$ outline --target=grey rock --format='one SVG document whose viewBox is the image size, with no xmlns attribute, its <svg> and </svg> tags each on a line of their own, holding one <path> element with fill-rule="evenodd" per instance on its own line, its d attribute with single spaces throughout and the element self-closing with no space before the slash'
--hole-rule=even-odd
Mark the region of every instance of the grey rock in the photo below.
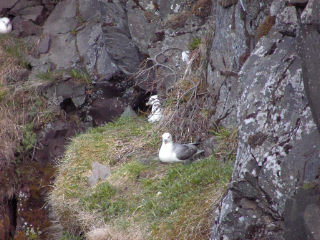
<svg viewBox="0 0 320 240">
<path fill-rule="evenodd" d="M 238 72 L 243 63 L 245 58 L 249 53 L 248 44 L 251 40 L 246 37 L 244 26 L 244 22 L 240 18 L 240 8 L 236 8 L 234 5 L 229 8 L 224 9 L 221 5 L 217 5 L 216 14 L 216 22 L 215 33 L 210 54 L 210 65 L 208 65 L 208 77 L 207 81 L 211 92 L 217 97 L 215 109 L 216 112 L 211 121 L 231 129 L 236 123 L 236 100 L 239 96 L 239 89 Z M 235 10 L 235 15 L 232 14 Z"/>
<path fill-rule="evenodd" d="M 79 0 L 79 12 L 83 20 L 91 22 L 101 19 L 101 5 L 103 4 L 101 1 L 97 0 Z"/>
<path fill-rule="evenodd" d="M 166 19 L 168 16 L 168 15 L 180 13 L 188 9 L 188 5 L 187 7 L 186 2 L 178 0 L 157 0 L 159 7 L 159 11 L 162 19 Z"/>
<path fill-rule="evenodd" d="M 285 7 L 285 2 L 281 0 L 274 0 L 271 5 L 270 8 L 270 15 L 272 16 L 276 16 L 282 12 L 283 12 L 283 11 Z"/>
<path fill-rule="evenodd" d="M 103 180 L 110 176 L 111 174 L 111 169 L 107 166 L 100 163 L 96 161 L 95 160 L 92 164 L 92 172 L 88 179 L 88 184 L 89 182 L 90 187 L 92 187 L 97 184 L 97 183 L 99 180 Z"/>
<path fill-rule="evenodd" d="M 103 27 L 104 39 L 109 39 L 104 42 L 107 51 L 111 59 L 117 66 L 123 72 L 128 75 L 132 75 L 138 69 L 138 65 L 141 61 L 141 56 L 137 47 L 133 43 L 130 39 L 127 33 L 124 33 L 120 30 L 113 26 L 107 26 L 109 25 Z"/>
<path fill-rule="evenodd" d="M 49 49 L 50 43 L 51 38 L 48 36 L 46 36 L 42 38 L 41 39 L 36 48 L 36 50 L 40 53 L 47 53 Z"/>
<path fill-rule="evenodd" d="M 29 77 L 29 79 L 35 81 L 40 79 L 41 81 L 41 75 L 47 73 L 51 71 L 52 69 L 51 70 L 52 64 L 50 63 L 44 63 L 46 64 L 42 64 L 34 66 L 33 67 L 31 73 Z"/>
<path fill-rule="evenodd" d="M 38 5 L 39 7 L 39 2 L 31 0 L 30 1 L 24 0 L 20 0 L 13 6 L 14 7 L 10 9 L 10 14 L 14 15 L 15 16 L 19 16 L 24 9 L 36 6 Z"/>
<path fill-rule="evenodd" d="M 41 27 L 36 25 L 30 20 L 23 20 L 20 16 L 16 16 L 11 22 L 13 26 L 14 31 L 16 31 L 18 36 L 25 37 L 31 35 L 38 35 L 38 37 L 41 33 Z"/>
<path fill-rule="evenodd" d="M 10 9 L 20 0 L 8 0 L 4 1 L 1 1 L 0 4 L 0 13 L 3 14 L 6 9 Z"/>
<path fill-rule="evenodd" d="M 80 65 L 80 58 L 78 52 L 77 54 L 76 42 L 76 38 L 73 34 L 69 33 L 65 34 L 58 34 L 54 36 L 51 36 L 50 45 L 50 51 L 47 53 L 42 55 L 41 57 L 54 65 L 56 69 L 68 69 L 75 68 L 75 66 Z"/>
<path fill-rule="evenodd" d="M 134 42 L 139 49 L 142 53 L 147 54 L 149 45 L 151 44 L 151 40 L 154 38 L 157 28 L 160 24 L 160 17 L 156 15 L 154 11 L 153 12 L 145 10 L 143 10 L 135 5 L 138 3 L 131 0 L 127 2 L 127 6 L 126 6 L 128 13 L 128 24 L 131 36 Z M 147 3 L 151 1 L 139 1 L 139 5 L 140 5 L 147 9 L 148 7 Z M 152 7 L 154 5 L 150 4 Z"/>
<path fill-rule="evenodd" d="M 22 18 L 26 20 L 32 20 L 33 22 L 37 22 L 43 13 L 44 6 L 34 6 L 34 7 L 30 7 L 23 9 L 20 13 Z"/>
<path fill-rule="evenodd" d="M 250 209 L 255 210 L 257 208 L 258 204 L 254 201 L 250 200 L 246 198 L 242 198 L 240 201 L 240 206 L 245 209 Z"/>
<path fill-rule="evenodd" d="M 320 43 L 319 26 L 318 24 L 300 24 L 298 31 L 297 41 L 298 43 L 297 47 L 299 55 L 302 61 L 302 75 L 307 98 L 312 112 L 314 120 L 317 126 L 320 133 L 320 96 L 319 97 L 320 85 L 318 79 L 320 72 L 320 70 L 317 63 L 320 62 L 320 51 L 318 47 Z M 317 10 L 319 11 L 312 16 L 316 17 L 320 13 L 320 9 Z M 301 18 L 303 17 L 301 14 Z"/>
<path fill-rule="evenodd" d="M 302 5 L 302 6 L 306 4 L 308 4 L 306 3 L 310 0 L 289 0 L 285 1 L 289 3 L 288 4 L 300 6 Z"/>
<path fill-rule="evenodd" d="M 115 118 L 121 116 L 125 109 L 122 102 L 117 98 L 110 98 L 108 99 L 97 99 L 93 101 L 88 110 L 88 115 L 92 117 L 94 126 L 100 126 L 106 123 L 110 122 Z"/>
<path fill-rule="evenodd" d="M 320 235 L 319 227 L 320 221 L 320 210 L 319 205 L 320 203 L 319 198 L 320 196 L 319 181 L 316 181 L 307 183 L 301 188 L 297 192 L 297 194 L 293 197 L 295 198 L 287 199 L 285 206 L 284 218 L 285 220 L 285 229 L 283 235 L 285 239 L 319 239 Z"/>
<path fill-rule="evenodd" d="M 130 118 L 135 117 L 137 117 L 137 115 L 130 105 L 129 106 L 128 105 L 124 111 L 121 116 L 126 117 L 132 117 Z"/>
<path fill-rule="evenodd" d="M 108 80 L 114 75 L 120 71 L 119 69 L 111 60 L 108 53 L 105 48 L 105 40 L 102 36 L 101 27 L 95 23 L 88 23 L 86 27 L 77 34 L 77 47 L 79 54 L 83 59 L 83 63 L 88 73 L 92 75 L 95 71 L 101 75 L 101 79 Z"/>
<path fill-rule="evenodd" d="M 217 212 L 216 220 L 213 228 L 212 239 L 219 239 L 223 237 L 231 239 L 244 239 L 248 236 L 262 238 L 266 236 L 276 239 L 283 239 L 281 231 L 272 228 L 265 229 L 266 220 L 264 216 L 269 216 L 271 221 L 281 221 L 287 205 L 286 201 L 296 195 L 297 187 L 316 178 L 320 164 L 318 160 L 319 152 L 319 134 L 313 121 L 311 111 L 307 103 L 301 76 L 302 66 L 296 50 L 296 43 L 293 38 L 281 35 L 271 28 L 270 33 L 259 41 L 255 50 L 244 64 L 239 74 L 241 83 L 240 87 L 241 93 L 237 106 L 237 119 L 239 130 L 239 147 L 231 184 L 227 195 L 221 203 L 221 210 Z M 233 199 L 252 199 L 258 204 L 256 209 L 244 209 L 236 210 L 240 203 Z M 239 212 L 245 223 L 239 222 Z M 259 217 L 258 222 L 254 216 Z M 243 225 L 243 229 L 238 228 Z"/>
<path fill-rule="evenodd" d="M 286 7 L 281 13 L 277 15 L 276 22 L 275 26 L 279 32 L 289 36 L 295 36 L 298 23 L 296 8 L 292 6 L 290 7 Z"/>
<path fill-rule="evenodd" d="M 44 33 L 48 35 L 53 35 L 57 37 L 57 35 L 63 33 L 67 33 L 76 28 L 77 21 L 76 14 L 76 0 L 71 0 L 69 1 L 60 1 L 54 9 L 53 11 L 47 19 L 44 26 Z"/>
<path fill-rule="evenodd" d="M 45 92 L 44 92 L 47 99 L 57 105 L 60 105 L 63 101 L 67 99 L 71 99 L 75 107 L 80 107 L 84 102 L 86 98 L 85 89 L 85 85 L 77 85 L 75 86 L 71 84 L 69 84 L 65 82 L 60 82 L 57 84 L 53 85 L 46 88 Z"/>
<path fill-rule="evenodd" d="M 320 2 L 316 0 L 309 0 L 307 5 L 303 11 L 300 18 L 301 18 L 301 23 L 304 24 L 312 24 L 316 25 L 319 24 L 320 20 L 320 14 L 319 16 L 320 10 Z"/>
<path fill-rule="evenodd" d="M 204 150 L 205 157 L 211 156 L 214 152 L 219 146 L 218 140 L 216 136 L 212 137 L 201 142 L 201 146 L 202 150 Z"/>
<path fill-rule="evenodd" d="M 101 25 L 104 18 L 103 18 L 102 14 L 105 15 L 102 9 L 106 4 L 109 6 L 119 6 L 114 4 L 108 3 L 103 3 L 100 1 L 95 0 L 93 1 L 87 1 L 83 0 L 79 2 L 79 11 L 82 18 L 86 22 L 81 30 L 77 34 L 77 47 L 79 54 L 83 59 L 83 63 L 88 73 L 92 75 L 95 74 L 99 75 L 99 80 L 109 80 L 121 71 L 111 59 L 107 51 L 105 42 L 108 41 L 103 36 Z"/>
</svg>

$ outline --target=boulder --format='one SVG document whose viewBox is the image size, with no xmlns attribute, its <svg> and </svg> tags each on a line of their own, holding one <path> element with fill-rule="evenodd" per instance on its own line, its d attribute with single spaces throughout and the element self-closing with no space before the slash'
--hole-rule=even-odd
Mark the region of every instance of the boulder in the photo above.
<svg viewBox="0 0 320 240">
<path fill-rule="evenodd" d="M 289 7 L 286 7 L 281 13 L 277 15 L 276 22 L 276 27 L 279 32 L 285 34 L 285 35 L 294 36 L 296 35 L 296 31 L 298 23 L 297 12 L 295 7 L 293 6 Z"/>
<path fill-rule="evenodd" d="M 46 36 L 42 38 L 41 37 L 40 41 L 37 46 L 36 49 L 40 54 L 45 53 L 47 53 L 49 49 L 50 43 L 51 38 L 48 36 Z"/>
<path fill-rule="evenodd" d="M 310 1 L 304 10 L 301 15 L 301 20 L 299 23 L 297 41 L 298 43 L 297 47 L 302 63 L 302 74 L 306 96 L 308 100 L 313 116 L 315 122 L 317 125 L 319 133 L 320 131 L 320 94 L 319 96 L 320 88 L 319 78 L 320 70 L 318 64 L 320 61 L 320 53 L 319 46 L 320 42 L 319 25 L 319 21 L 316 21 L 320 14 L 320 7 L 319 2 Z M 311 9 L 312 5 L 316 8 Z"/>
<path fill-rule="evenodd" d="M 241 9 L 238 5 L 233 5 L 227 9 L 218 4 L 216 8 L 216 22 L 215 33 L 210 53 L 210 57 L 208 67 L 208 79 L 207 77 L 208 88 L 212 95 L 216 99 L 212 99 L 212 110 L 215 110 L 215 114 L 211 121 L 231 129 L 236 123 L 236 101 L 239 96 L 239 87 L 238 72 L 250 53 L 250 48 L 252 39 L 247 37 L 244 23 L 241 19 L 240 13 Z"/>
<path fill-rule="evenodd" d="M 12 8 L 19 0 L 8 0 L 4 1 L 1 1 L 0 4 L 0 14 L 5 14 L 7 10 Z"/>
<path fill-rule="evenodd" d="M 78 108 L 84 103 L 86 99 L 85 84 L 79 85 L 73 85 L 72 83 L 68 83 L 68 82 L 63 81 L 48 87 L 47 87 L 44 93 L 47 99 L 51 102 L 57 105 L 61 105 L 62 103 L 68 99 L 71 99 L 75 107 Z"/>
<path fill-rule="evenodd" d="M 111 174 L 111 169 L 107 166 L 96 161 L 93 161 L 92 164 L 92 172 L 88 179 L 88 182 L 91 187 L 95 186 L 99 180 L 103 180 L 110 176 Z"/>
</svg>

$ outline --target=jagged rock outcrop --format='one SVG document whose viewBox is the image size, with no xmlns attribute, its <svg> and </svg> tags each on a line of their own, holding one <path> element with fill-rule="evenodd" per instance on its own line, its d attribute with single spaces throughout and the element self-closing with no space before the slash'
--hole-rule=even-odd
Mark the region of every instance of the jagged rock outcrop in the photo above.
<svg viewBox="0 0 320 240">
<path fill-rule="evenodd" d="M 308 100 L 314 103 L 317 97 L 305 91 L 306 76 L 312 78 L 316 71 L 313 65 L 317 60 L 319 56 L 312 56 L 317 47 L 310 51 L 305 50 L 313 46 L 304 44 L 301 50 L 304 58 L 300 59 L 297 51 L 300 47 L 298 39 L 312 39 L 316 42 L 320 35 L 314 31 L 312 37 L 305 34 L 306 26 L 301 26 L 297 30 L 299 13 L 302 18 L 309 8 L 307 6 L 302 13 L 293 6 L 285 7 L 277 6 L 283 11 L 273 11 L 278 12 L 276 22 L 267 35 L 261 38 L 239 72 L 239 97 L 237 103 L 237 122 L 239 130 L 239 145 L 236 162 L 229 189 L 216 212 L 213 227 L 212 239 L 316 239 L 320 236 L 317 230 L 320 217 L 310 210 L 318 211 L 319 197 L 318 183 L 320 162 L 319 157 L 320 152 L 319 135 Z M 307 81 L 309 86 L 313 85 L 311 80 Z M 307 70 L 310 65 L 312 74 Z M 301 37 L 302 31 L 305 35 Z"/>
</svg>

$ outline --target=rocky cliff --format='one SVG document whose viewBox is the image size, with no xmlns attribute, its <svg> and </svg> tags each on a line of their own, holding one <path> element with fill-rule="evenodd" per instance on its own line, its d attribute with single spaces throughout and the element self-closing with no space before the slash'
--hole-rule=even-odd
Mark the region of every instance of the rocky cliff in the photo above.
<svg viewBox="0 0 320 240">
<path fill-rule="evenodd" d="M 317 128 L 317 98 L 315 92 L 319 85 L 318 81 L 314 75 L 315 71 L 314 66 L 319 64 L 316 44 L 319 42 L 318 26 L 319 6 L 317 1 L 276 1 L 243 1 L 243 6 L 239 4 L 224 8 L 218 4 L 216 34 L 215 38 L 223 34 L 224 39 L 235 38 L 228 46 L 228 52 L 217 54 L 217 47 L 213 45 L 211 57 L 213 71 L 226 70 L 237 72 L 237 78 L 225 78 L 229 83 L 229 95 L 236 95 L 233 101 L 239 133 L 239 144 L 236 161 L 229 189 L 216 212 L 211 239 L 319 239 L 319 198 L 319 132 Z M 216 64 L 219 58 L 232 60 L 225 60 L 228 64 Z M 213 41 L 221 41 L 221 37 Z"/>
<path fill-rule="evenodd" d="M 319 133 L 319 83 L 318 79 L 320 6 L 317 0 L 250 0 L 234 1 L 230 0 L 150 1 L 95 0 L 45 1 L 10 0 L 0 2 L 0 14 L 11 18 L 14 27 L 11 34 L 35 45 L 27 58 L 28 85 L 40 89 L 47 102 L 47 109 L 57 108 L 64 113 L 47 121 L 35 122 L 34 130 L 37 134 L 37 145 L 30 156 L 44 167 L 58 157 L 62 156 L 69 137 L 80 131 L 101 125 L 122 114 L 127 105 L 136 110 L 141 109 L 151 92 L 157 92 L 165 101 L 176 87 L 176 83 L 190 73 L 189 60 L 196 61 L 198 55 L 191 53 L 198 38 L 206 39 L 206 49 L 202 51 L 207 58 L 203 60 L 201 77 L 205 82 L 206 98 L 203 106 L 208 113 L 211 128 L 220 125 L 229 128 L 237 125 L 239 130 L 239 146 L 235 165 L 229 189 L 216 210 L 212 232 L 212 239 L 290 239 L 297 235 L 301 239 L 319 239 L 319 208 Z M 9 197 L 7 209 L 0 213 L 10 219 L 1 225 L 11 225 L 11 230 L 6 230 L 5 234 L 12 237 L 22 229 L 26 221 L 21 214 L 10 214 L 22 200 L 18 196 L 32 196 L 31 184 L 26 184 Z"/>
</svg>

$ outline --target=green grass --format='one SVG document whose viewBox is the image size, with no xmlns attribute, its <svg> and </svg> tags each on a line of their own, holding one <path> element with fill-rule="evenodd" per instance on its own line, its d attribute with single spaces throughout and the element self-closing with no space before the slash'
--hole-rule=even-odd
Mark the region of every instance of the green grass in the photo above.
<svg viewBox="0 0 320 240">
<path fill-rule="evenodd" d="M 194 50 L 199 47 L 199 46 L 201 43 L 201 38 L 193 38 L 193 39 L 189 45 L 190 50 Z"/>
<path fill-rule="evenodd" d="M 70 72 L 71 76 L 76 80 L 78 80 L 88 85 L 92 84 L 91 83 L 91 80 L 89 75 L 86 73 L 79 71 L 75 69 L 72 69 Z"/>
<path fill-rule="evenodd" d="M 121 118 L 113 122 L 79 135 L 72 140 L 61 163 L 55 183 L 55 187 L 49 198 L 50 203 L 58 215 L 68 219 L 76 219 L 76 221 L 63 221 L 62 225 L 69 231 L 74 233 L 77 226 L 84 232 L 93 227 L 103 226 L 106 238 L 119 239 L 203 239 L 208 238 L 211 230 L 213 206 L 217 204 L 227 187 L 232 171 L 233 161 L 221 162 L 212 157 L 199 160 L 189 164 L 164 164 L 154 160 L 161 143 L 160 135 L 153 132 L 153 125 L 140 118 Z M 108 179 L 101 181 L 93 188 L 88 187 L 88 178 L 93 160 L 110 166 L 112 174 Z M 147 165 L 142 160 L 149 160 Z"/>
</svg>

